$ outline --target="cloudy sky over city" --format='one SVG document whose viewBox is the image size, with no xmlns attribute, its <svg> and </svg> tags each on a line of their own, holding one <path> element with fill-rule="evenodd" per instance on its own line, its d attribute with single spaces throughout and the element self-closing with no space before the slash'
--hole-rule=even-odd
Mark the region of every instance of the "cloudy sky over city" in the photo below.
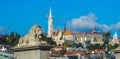
<svg viewBox="0 0 120 59">
<path fill-rule="evenodd" d="M 1 0 L 0 3 L 0 33 L 3 34 L 7 34 L 12 31 L 15 32 L 17 32 L 21 34 L 25 34 L 28 33 L 30 28 L 35 24 L 39 24 L 43 29 L 44 33 L 47 33 L 47 29 L 49 12 L 50 7 L 52 8 L 52 12 L 54 24 L 54 30 L 61 29 L 63 29 L 65 25 L 67 28 L 68 29 L 73 30 L 73 32 L 90 32 L 93 27 L 96 27 L 97 31 L 102 32 L 108 31 L 112 33 L 117 32 L 120 34 L 120 15 L 120 7 L 119 0 L 84 0 Z"/>
</svg>

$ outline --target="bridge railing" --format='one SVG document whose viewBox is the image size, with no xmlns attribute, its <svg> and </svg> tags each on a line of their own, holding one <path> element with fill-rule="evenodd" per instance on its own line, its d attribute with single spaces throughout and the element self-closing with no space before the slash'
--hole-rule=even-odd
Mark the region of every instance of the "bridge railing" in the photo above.
<svg viewBox="0 0 120 59">
<path fill-rule="evenodd" d="M 10 59 L 14 58 L 14 54 L 12 53 L 11 53 L 0 51 L 0 59 Z"/>
</svg>

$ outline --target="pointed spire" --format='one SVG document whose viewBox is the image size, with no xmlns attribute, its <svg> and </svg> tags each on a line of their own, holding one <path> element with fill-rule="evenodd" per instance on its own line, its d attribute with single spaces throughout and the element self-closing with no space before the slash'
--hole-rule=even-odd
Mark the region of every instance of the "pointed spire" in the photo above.
<svg viewBox="0 0 120 59">
<path fill-rule="evenodd" d="M 118 35 L 116 31 L 113 37 L 113 41 L 115 38 L 115 40 L 118 39 Z"/>
<path fill-rule="evenodd" d="M 52 18 L 52 13 L 51 8 L 50 6 L 49 17 L 50 18 Z"/>
<path fill-rule="evenodd" d="M 64 27 L 64 31 L 66 31 L 66 24 Z"/>
<path fill-rule="evenodd" d="M 116 31 L 114 35 L 114 36 L 118 36 Z"/>
</svg>

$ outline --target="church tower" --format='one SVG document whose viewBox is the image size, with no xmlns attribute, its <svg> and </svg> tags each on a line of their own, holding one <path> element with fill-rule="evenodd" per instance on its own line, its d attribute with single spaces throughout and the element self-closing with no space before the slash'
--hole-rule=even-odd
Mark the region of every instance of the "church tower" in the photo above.
<svg viewBox="0 0 120 59">
<path fill-rule="evenodd" d="M 53 21 L 52 17 L 53 19 L 51 8 L 50 6 L 50 10 L 48 20 L 48 30 L 47 37 L 52 37 L 53 35 Z"/>
<path fill-rule="evenodd" d="M 113 41 L 118 42 L 118 36 L 116 31 L 113 37 Z"/>
</svg>

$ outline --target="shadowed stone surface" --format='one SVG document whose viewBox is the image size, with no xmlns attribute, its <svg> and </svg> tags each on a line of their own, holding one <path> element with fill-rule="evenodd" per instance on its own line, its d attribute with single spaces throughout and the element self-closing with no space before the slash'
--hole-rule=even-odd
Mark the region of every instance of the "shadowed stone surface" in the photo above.
<svg viewBox="0 0 120 59">
<path fill-rule="evenodd" d="M 35 46 L 29 47 L 15 48 L 13 49 L 15 53 L 15 59 L 49 59 L 49 54 L 50 56 L 49 51 L 53 46 L 51 45 L 42 45 L 40 46 Z"/>
</svg>

